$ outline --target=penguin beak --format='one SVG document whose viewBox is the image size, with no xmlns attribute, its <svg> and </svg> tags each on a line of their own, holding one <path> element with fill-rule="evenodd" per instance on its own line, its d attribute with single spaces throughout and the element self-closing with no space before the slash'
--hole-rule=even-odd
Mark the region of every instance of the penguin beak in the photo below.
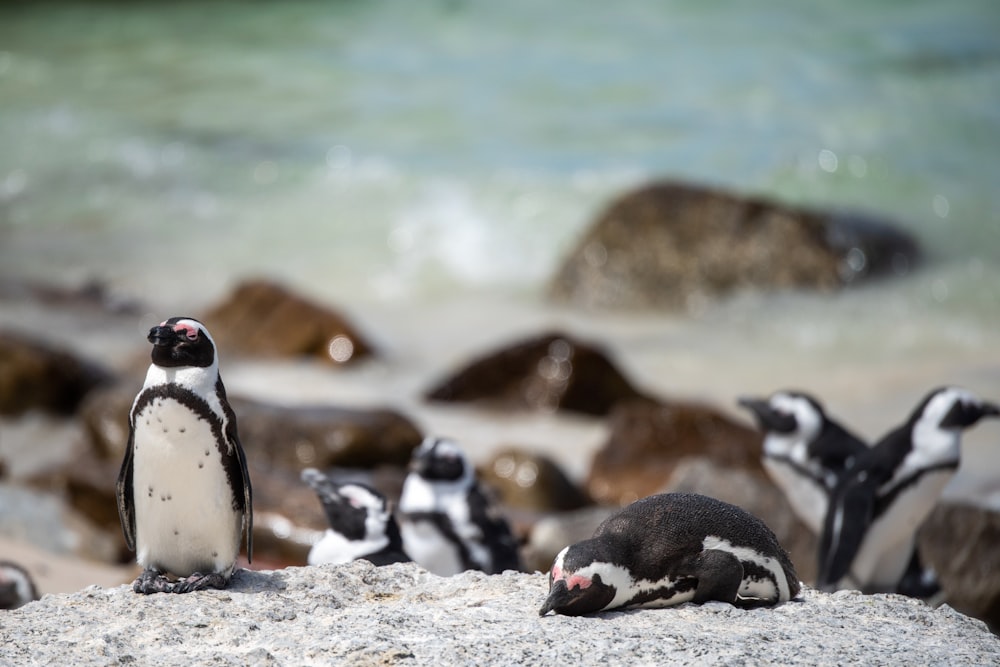
<svg viewBox="0 0 1000 667">
<path fill-rule="evenodd" d="M 797 423 L 794 416 L 777 412 L 772 408 L 767 400 L 743 397 L 738 400 L 739 405 L 751 411 L 754 415 L 762 430 L 769 430 L 784 433 L 792 432 L 796 429 Z"/>
<path fill-rule="evenodd" d="M 164 325 L 159 325 L 151 328 L 146 339 L 155 346 L 166 347 L 172 346 L 178 339 L 177 333 L 172 327 Z"/>
<path fill-rule="evenodd" d="M 539 616 L 543 616 L 552 611 L 557 611 L 572 602 L 574 597 L 567 587 L 566 581 L 561 579 L 554 582 L 551 587 L 549 594 L 539 611 Z"/>
</svg>

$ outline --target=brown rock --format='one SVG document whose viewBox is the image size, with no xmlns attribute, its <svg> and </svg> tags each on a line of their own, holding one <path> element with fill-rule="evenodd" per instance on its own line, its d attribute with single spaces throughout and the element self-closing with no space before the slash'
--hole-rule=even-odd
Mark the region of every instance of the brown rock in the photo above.
<svg viewBox="0 0 1000 667">
<path fill-rule="evenodd" d="M 761 471 L 762 438 L 758 433 L 732 420 L 710 407 L 692 403 L 660 403 L 649 400 L 636 400 L 619 404 L 610 415 L 610 434 L 607 443 L 594 455 L 586 487 L 593 498 L 599 502 L 617 505 L 624 505 L 656 492 L 663 487 L 681 459 L 688 457 L 705 457 L 719 465 Z"/>
<path fill-rule="evenodd" d="M 554 299 L 592 307 L 694 307 L 708 299 L 742 288 L 807 288 L 832 289 L 868 275 L 906 272 L 919 259 L 916 241 L 886 223 L 858 214 L 818 212 L 699 187 L 666 182 L 652 184 L 632 192 L 611 203 L 564 262 L 549 286 Z"/>
<path fill-rule="evenodd" d="M 935 568 L 948 604 L 957 610 L 986 622 L 994 633 L 1000 633 L 1000 512 L 968 505 L 942 503 L 935 508 L 918 532 L 918 546 L 924 563 Z"/>
<path fill-rule="evenodd" d="M 480 479 L 498 492 L 507 507 L 538 512 L 575 510 L 591 503 L 587 495 L 570 480 L 554 461 L 547 457 L 518 448 L 508 447 L 498 451 L 480 471 Z"/>
<path fill-rule="evenodd" d="M 659 492 L 679 492 L 696 493 L 712 497 L 741 507 L 762 520 L 770 527 L 791 558 L 801 581 L 810 582 L 815 581 L 818 539 L 795 515 L 782 492 L 760 471 L 722 466 L 702 457 L 679 460 L 668 481 Z"/>
<path fill-rule="evenodd" d="M 110 380 L 111 374 L 96 365 L 78 358 L 71 354 L 11 332 L 0 332 L 0 415 L 19 415 L 33 409 L 61 415 L 69 415 L 75 412 L 85 395 L 97 386 Z"/>
<path fill-rule="evenodd" d="M 312 302 L 274 283 L 261 280 L 242 282 L 229 297 L 201 317 L 218 345 L 228 353 L 249 356 L 282 357 L 315 356 L 337 365 L 355 361 L 371 355 L 374 349 L 341 314 Z"/>
<path fill-rule="evenodd" d="M 240 439 L 250 459 L 296 471 L 308 466 L 324 469 L 333 467 L 370 468 L 379 465 L 407 465 L 413 449 L 422 441 L 422 434 L 409 419 L 391 409 L 350 409 L 327 406 L 279 406 L 241 399 L 231 399 L 231 404 L 237 416 Z"/>
<path fill-rule="evenodd" d="M 521 409 L 526 408 L 550 411 L 561 409 L 595 415 L 606 415 L 617 401 L 641 396 L 599 347 L 580 342 L 558 331 L 518 342 L 483 356 L 426 392 L 426 398 L 434 401 L 481 402 L 496 406 Z"/>
<path fill-rule="evenodd" d="M 141 387 L 141 383 L 124 381 L 101 387 L 90 393 L 80 405 L 79 415 L 96 456 L 103 459 L 120 463 L 123 459 L 128 437 L 128 420 L 129 412 L 136 396 Z"/>
</svg>

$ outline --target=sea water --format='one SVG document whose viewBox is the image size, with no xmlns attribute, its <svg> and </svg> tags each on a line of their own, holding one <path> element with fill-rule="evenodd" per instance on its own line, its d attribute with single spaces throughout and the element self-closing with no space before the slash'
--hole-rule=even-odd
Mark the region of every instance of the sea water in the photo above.
<svg viewBox="0 0 1000 667">
<path fill-rule="evenodd" d="M 426 405 L 419 396 L 433 380 L 496 345 L 555 328 L 603 345 L 634 382 L 665 397 L 706 400 L 738 418 L 735 398 L 791 386 L 816 392 L 835 415 L 871 439 L 898 423 L 928 389 L 955 382 L 1000 401 L 1000 53 L 1000 9 L 993 0 L 710 3 L 570 0 L 338 2 L 60 3 L 0 7 L 0 277 L 74 285 L 94 278 L 149 310 L 125 324 L 56 315 L 12 303 L 0 305 L 0 323 L 70 344 L 112 364 L 129 340 L 140 351 L 147 326 L 175 313 L 199 313 L 248 276 L 270 276 L 351 316 L 382 350 L 381 361 L 341 373 L 302 364 L 239 364 L 225 370 L 232 389 L 285 401 L 397 405 L 430 430 L 452 432 L 482 460 L 498 445 L 521 444 L 552 453 L 579 479 L 605 435 L 603 422 L 555 415 L 507 415 Z M 544 285 L 602 207 L 631 188 L 662 177 L 716 186 L 796 204 L 859 209 L 887 217 L 920 240 L 928 258 L 912 274 L 835 293 L 740 294 L 687 313 L 585 313 L 548 303 Z M 1000 505 L 996 457 L 1000 424 L 983 424 L 969 434 L 960 482 L 949 492 Z"/>
</svg>

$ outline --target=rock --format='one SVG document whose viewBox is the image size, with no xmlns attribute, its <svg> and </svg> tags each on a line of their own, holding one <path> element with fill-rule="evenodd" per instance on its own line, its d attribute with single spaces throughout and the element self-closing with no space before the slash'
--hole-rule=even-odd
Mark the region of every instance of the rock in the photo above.
<svg viewBox="0 0 1000 667">
<path fill-rule="evenodd" d="M 123 315 L 135 315 L 140 313 L 141 306 L 138 302 L 125 296 L 115 293 L 102 281 L 95 279 L 89 280 L 78 286 L 65 286 L 28 280 L 0 278 L 0 299 L 15 301 L 26 301 L 39 303 L 53 308 L 71 308 Z"/>
<path fill-rule="evenodd" d="M 834 289 L 864 277 L 890 273 L 904 273 L 918 261 L 919 249 L 914 239 L 884 222 L 861 214 L 820 212 L 689 185 L 661 181 L 630 192 L 610 204 L 563 263 L 550 284 L 550 294 L 555 300 L 600 308 L 696 308 L 707 300 L 743 288 L 789 288 Z"/>
<path fill-rule="evenodd" d="M 331 309 L 314 303 L 277 284 L 263 280 L 252 280 L 238 285 L 230 296 L 199 318 L 206 324 L 218 346 L 230 354 L 257 357 L 317 357 L 336 365 L 357 361 L 373 354 L 373 348 L 344 316 Z"/>
<path fill-rule="evenodd" d="M 263 463 L 296 471 L 309 466 L 324 469 L 334 467 L 369 468 L 381 465 L 407 465 L 412 451 L 422 440 L 422 434 L 408 418 L 391 409 L 353 409 L 328 406 L 282 406 L 232 397 L 230 402 L 237 416 L 240 438 L 248 457 Z"/>
<path fill-rule="evenodd" d="M 0 635 L 0 664 L 155 664 L 164 666 L 202 664 L 326 664 L 373 665 L 568 664 L 586 666 L 627 662 L 631 664 L 936 664 L 956 666 L 997 664 L 1000 642 L 983 624 L 946 607 L 933 609 L 916 600 L 895 596 L 864 596 L 847 592 L 827 594 L 806 588 L 799 601 L 759 610 L 743 610 L 723 603 L 607 613 L 599 617 L 536 616 L 548 587 L 542 574 L 507 573 L 491 576 L 472 571 L 448 578 L 433 576 L 410 562 L 379 568 L 358 560 L 347 565 L 294 568 L 276 571 L 238 571 L 227 590 L 174 595 L 136 595 L 127 587 L 103 588 L 96 586 L 69 595 L 50 595 L 4 615 Z"/>
<path fill-rule="evenodd" d="M 924 523 L 918 534 L 918 546 L 924 562 L 935 569 L 948 603 L 960 611 L 984 620 L 994 631 L 1000 633 L 1000 522 L 1000 512 L 968 505 L 944 503 L 938 505 Z"/>
<path fill-rule="evenodd" d="M 497 451 L 486 465 L 481 468 L 479 475 L 484 482 L 498 492 L 504 504 L 508 507 L 538 512 L 574 510 L 590 504 L 590 498 L 569 479 L 558 465 L 548 457 L 517 448 L 507 447 Z"/>
<path fill-rule="evenodd" d="M 79 415 L 95 454 L 103 459 L 122 463 L 128 438 L 128 416 L 136 396 L 142 386 L 141 382 L 122 381 L 99 388 L 86 397 L 80 406 Z"/>
<path fill-rule="evenodd" d="M 83 360 L 69 353 L 9 331 L 0 331 L 0 415 L 19 415 L 33 409 L 61 415 L 69 415 L 75 412 L 85 395 L 94 388 L 111 379 L 111 374 L 95 364 Z"/>
<path fill-rule="evenodd" d="M 94 527 L 89 521 L 73 508 L 69 506 L 57 495 L 16 485 L 0 484 L 0 535 L 36 546 L 49 552 L 66 556 L 70 555 L 101 562 L 114 562 L 118 556 L 118 546 L 116 541 L 106 533 Z"/>
<path fill-rule="evenodd" d="M 693 457 L 680 460 L 663 488 L 656 492 L 685 492 L 706 495 L 741 507 L 759 518 L 769 526 L 789 555 L 801 580 L 808 583 L 814 582 L 816 578 L 818 538 L 796 516 L 788 503 L 784 494 L 762 472 L 723 466 L 703 457 Z"/>
<path fill-rule="evenodd" d="M 642 396 L 613 364 L 602 349 L 597 346 L 578 341 L 560 332 L 552 332 L 524 340 L 486 354 L 427 391 L 425 395 L 429 401 L 478 402 L 506 408 L 552 411 L 560 409 L 592 415 L 606 415 L 617 401 Z"/>
<path fill-rule="evenodd" d="M 661 403 L 649 400 L 636 400 L 619 404 L 609 416 L 610 433 L 608 441 L 593 457 L 586 487 L 593 498 L 602 503 L 623 506 L 661 490 L 680 460 L 689 457 L 705 457 L 719 465 L 761 472 L 762 437 L 755 431 L 732 420 L 710 407 L 693 403 Z"/>
</svg>

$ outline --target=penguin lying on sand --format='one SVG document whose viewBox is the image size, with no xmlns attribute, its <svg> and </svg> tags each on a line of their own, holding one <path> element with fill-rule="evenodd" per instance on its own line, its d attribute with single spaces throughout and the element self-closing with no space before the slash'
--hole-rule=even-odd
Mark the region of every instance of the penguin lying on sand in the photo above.
<svg viewBox="0 0 1000 667">
<path fill-rule="evenodd" d="M 492 574 L 521 569 L 518 546 L 507 522 L 477 480 L 474 468 L 460 448 L 451 440 L 429 436 L 413 452 L 409 473 L 405 479 L 399 505 L 400 526 L 405 551 L 420 565 L 436 575 L 450 576 L 472 568 Z"/>
<path fill-rule="evenodd" d="M 801 586 L 790 559 L 771 530 L 761 520 L 738 507 L 700 494 L 669 493 L 651 496 L 635 502 L 603 521 L 592 538 L 564 548 L 557 556 L 549 574 L 550 592 L 539 612 L 541 616 L 551 611 L 567 615 L 582 615 L 623 607 L 665 607 L 687 602 L 723 601 L 746 608 L 778 604 L 797 597 Z"/>
<path fill-rule="evenodd" d="M 169 592 L 182 593 L 200 589 L 225 587 L 234 570 L 242 536 L 246 532 L 247 559 L 252 557 L 252 509 L 251 486 L 244 453 L 237 435 L 236 418 L 226 398 L 215 345 L 205 326 L 193 318 L 174 317 L 149 330 L 152 360 L 144 384 L 134 402 L 129 416 L 129 437 L 116 489 L 119 512 L 127 546 L 136 551 L 136 560 L 144 569 L 132 586 L 139 593 Z M 180 578 L 175 582 L 168 575 Z"/>
<path fill-rule="evenodd" d="M 322 505 L 330 527 L 326 531 L 323 537 L 311 548 L 307 561 L 309 565 L 346 563 L 358 559 L 365 559 L 377 565 L 411 561 L 403 550 L 402 540 L 398 525 L 384 496 L 372 487 L 358 482 L 337 483 L 313 467 L 302 470 L 301 477 L 316 493 Z"/>
<path fill-rule="evenodd" d="M 888 434 L 869 450 L 862 453 L 835 489 L 820 541 L 818 586 L 827 590 L 837 589 L 844 580 L 866 592 L 895 592 L 899 586 L 914 548 L 916 531 L 934 507 L 944 487 L 959 466 L 961 432 L 985 417 L 1000 416 L 998 405 L 982 402 L 966 390 L 945 386 L 930 392 L 912 413 L 905 423 Z"/>
</svg>

